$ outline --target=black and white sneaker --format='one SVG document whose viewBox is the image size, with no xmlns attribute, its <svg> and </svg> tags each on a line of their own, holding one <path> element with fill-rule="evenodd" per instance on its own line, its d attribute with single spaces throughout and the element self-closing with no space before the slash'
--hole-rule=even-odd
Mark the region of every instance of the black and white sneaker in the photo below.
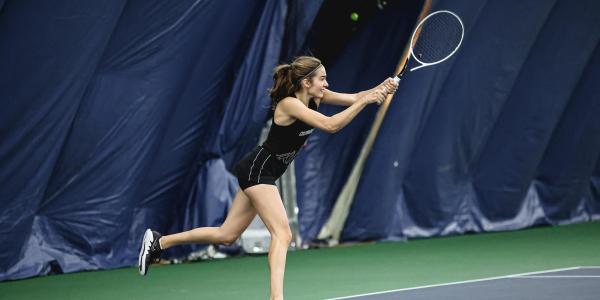
<svg viewBox="0 0 600 300">
<path fill-rule="evenodd" d="M 161 251 L 159 241 L 161 234 L 155 231 L 147 229 L 144 234 L 138 261 L 139 272 L 142 276 L 146 275 L 149 267 L 152 262 L 156 262 L 159 260 Z"/>
</svg>

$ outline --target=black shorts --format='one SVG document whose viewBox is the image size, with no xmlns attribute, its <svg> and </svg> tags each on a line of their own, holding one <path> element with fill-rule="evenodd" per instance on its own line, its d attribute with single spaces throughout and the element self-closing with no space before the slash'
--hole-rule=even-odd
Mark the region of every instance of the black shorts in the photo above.
<svg viewBox="0 0 600 300">
<path fill-rule="evenodd" d="M 275 185 L 275 181 L 285 172 L 287 166 L 275 158 L 275 156 L 266 149 L 260 146 L 257 146 L 236 164 L 234 171 L 236 177 L 242 190 L 258 184 L 266 184 Z"/>
</svg>

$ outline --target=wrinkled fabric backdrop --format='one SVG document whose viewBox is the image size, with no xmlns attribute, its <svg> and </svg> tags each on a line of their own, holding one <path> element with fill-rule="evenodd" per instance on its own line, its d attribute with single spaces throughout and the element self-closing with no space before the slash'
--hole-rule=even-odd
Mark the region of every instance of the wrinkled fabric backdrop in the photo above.
<svg viewBox="0 0 600 300">
<path fill-rule="evenodd" d="M 202 226 L 217 226 L 223 221 L 238 184 L 230 171 L 235 162 L 257 143 L 271 103 L 265 90 L 271 85 L 271 69 L 279 62 L 310 51 L 309 34 L 323 1 L 233 0 L 144 1 L 138 0 L 74 1 L 0 0 L 0 281 L 53 273 L 121 267 L 136 264 L 139 238 L 147 226 L 166 233 Z M 600 219 L 600 1 L 535 0 L 485 1 L 434 1 L 432 10 L 449 9 L 460 15 L 467 28 L 460 52 L 443 64 L 406 75 L 388 111 L 367 162 L 342 235 L 343 241 L 388 240 L 516 229 L 539 225 L 572 223 Z M 366 138 L 378 107 L 370 106 L 343 130 L 333 136 L 316 130 L 295 162 L 301 237 L 310 243 L 324 224 Z M 359 30 L 327 69 L 332 90 L 353 92 L 372 87 L 394 71 L 420 8 L 420 1 L 414 1 L 411 9 L 392 3 Z M 180 256 L 199 247 L 186 245 L 169 253 Z M 319 110 L 331 116 L 342 108 L 324 105 Z"/>
</svg>

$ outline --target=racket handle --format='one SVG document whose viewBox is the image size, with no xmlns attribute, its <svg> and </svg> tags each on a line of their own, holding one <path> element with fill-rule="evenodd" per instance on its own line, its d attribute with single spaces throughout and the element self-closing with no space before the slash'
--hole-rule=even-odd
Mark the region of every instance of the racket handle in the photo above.
<svg viewBox="0 0 600 300">
<path fill-rule="evenodd" d="M 396 76 L 392 79 L 397 83 L 399 83 L 401 79 L 400 77 Z"/>
</svg>

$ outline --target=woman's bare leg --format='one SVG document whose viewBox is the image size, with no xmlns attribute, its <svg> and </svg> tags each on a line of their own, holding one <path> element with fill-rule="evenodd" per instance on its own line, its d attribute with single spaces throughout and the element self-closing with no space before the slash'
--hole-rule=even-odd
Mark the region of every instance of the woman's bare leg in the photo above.
<svg viewBox="0 0 600 300">
<path fill-rule="evenodd" d="M 166 249 L 177 245 L 195 243 L 229 244 L 235 241 L 248 226 L 256 215 L 256 210 L 250 201 L 247 195 L 242 191 L 238 190 L 224 223 L 219 227 L 202 227 L 183 232 L 170 235 L 166 235 L 160 238 L 159 242 L 162 249 Z"/>
<path fill-rule="evenodd" d="M 283 288 L 286 257 L 287 252 L 292 236 L 286 212 L 276 186 L 263 184 L 260 184 L 246 189 L 245 192 L 248 197 L 271 234 L 271 243 L 268 257 L 270 273 L 270 299 L 283 299 Z"/>
</svg>

